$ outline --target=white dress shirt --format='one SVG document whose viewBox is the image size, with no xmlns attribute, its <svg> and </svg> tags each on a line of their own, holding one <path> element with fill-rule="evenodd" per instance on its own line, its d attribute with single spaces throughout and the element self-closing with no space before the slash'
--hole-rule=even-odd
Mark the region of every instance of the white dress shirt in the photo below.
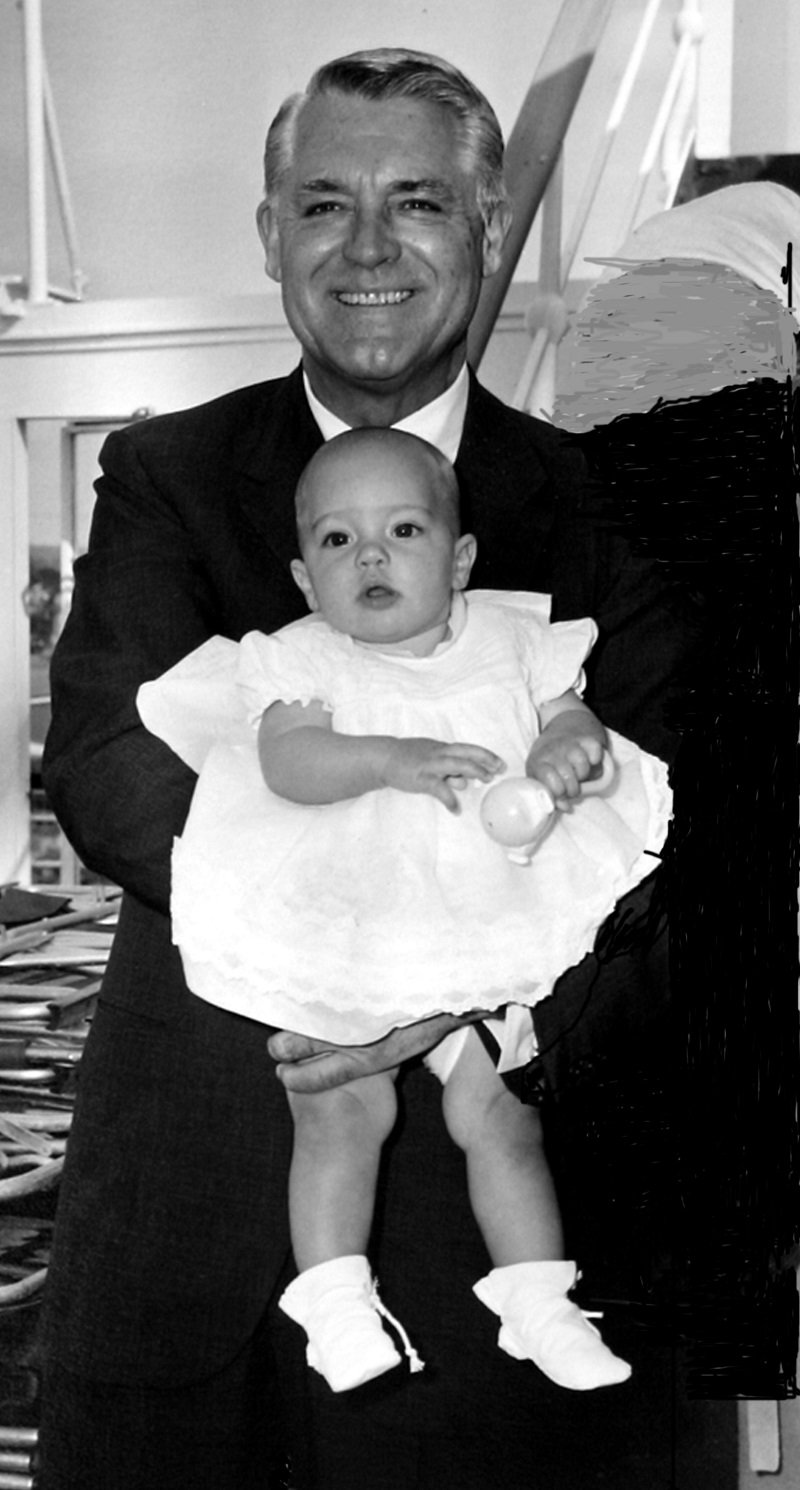
<svg viewBox="0 0 800 1490">
<path fill-rule="evenodd" d="M 423 439 L 435 447 L 452 462 L 456 458 L 463 430 L 468 397 L 469 383 L 467 367 L 464 363 L 454 382 L 439 396 L 392 427 Z M 326 442 L 351 428 L 324 406 L 316 396 L 304 370 L 303 375 L 305 390 L 311 411 Z"/>
</svg>

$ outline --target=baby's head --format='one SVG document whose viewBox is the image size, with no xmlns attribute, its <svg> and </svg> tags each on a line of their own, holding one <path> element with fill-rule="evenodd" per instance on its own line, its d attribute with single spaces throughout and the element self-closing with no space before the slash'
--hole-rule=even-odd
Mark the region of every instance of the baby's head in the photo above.
<svg viewBox="0 0 800 1490">
<path fill-rule="evenodd" d="M 437 449 L 417 437 L 391 429 L 354 429 L 328 442 L 314 456 L 303 473 L 296 494 L 297 523 L 302 559 L 293 561 L 292 572 L 311 609 L 320 612 L 331 626 L 359 640 L 385 646 L 400 645 L 423 656 L 432 651 L 446 633 L 453 591 L 465 588 L 476 553 L 475 538 L 459 534 L 458 485 L 452 465 Z"/>
</svg>

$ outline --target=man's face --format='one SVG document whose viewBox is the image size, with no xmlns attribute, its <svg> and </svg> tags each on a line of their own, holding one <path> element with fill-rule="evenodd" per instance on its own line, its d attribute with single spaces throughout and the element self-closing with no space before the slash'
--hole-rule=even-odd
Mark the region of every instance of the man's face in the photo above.
<svg viewBox="0 0 800 1490">
<path fill-rule="evenodd" d="M 299 513 L 303 559 L 292 563 L 292 571 L 312 610 L 319 611 L 332 627 L 362 641 L 385 646 L 405 644 L 409 650 L 425 656 L 444 636 L 450 612 L 452 591 L 466 586 L 475 550 L 474 539 L 468 534 L 456 539 L 435 466 L 417 452 L 398 454 L 397 450 L 344 451 L 325 446 L 324 459 L 306 476 Z"/>
<path fill-rule="evenodd" d="M 263 208 L 259 219 L 269 275 L 281 282 L 286 315 L 304 350 L 304 364 L 317 396 L 348 423 L 391 423 L 436 397 L 452 382 L 464 359 L 467 329 L 475 307 L 482 278 L 498 269 L 507 223 L 501 212 L 487 228 L 477 208 L 475 191 L 451 117 L 435 105 L 408 99 L 375 101 L 334 93 L 311 100 L 299 119 L 293 164 L 273 209 Z"/>
</svg>

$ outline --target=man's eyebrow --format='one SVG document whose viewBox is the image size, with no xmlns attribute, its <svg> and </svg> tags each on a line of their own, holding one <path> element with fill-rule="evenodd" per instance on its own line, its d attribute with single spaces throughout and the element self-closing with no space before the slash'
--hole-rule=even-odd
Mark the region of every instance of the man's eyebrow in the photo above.
<svg viewBox="0 0 800 1490">
<path fill-rule="evenodd" d="M 453 186 L 442 178 L 410 178 L 403 178 L 389 182 L 386 190 L 390 193 L 414 194 L 419 193 L 431 193 L 443 198 L 453 197 Z M 349 194 L 351 189 L 344 182 L 324 177 L 314 177 L 300 183 L 298 190 L 312 194 Z"/>
<path fill-rule="evenodd" d="M 347 190 L 343 183 L 328 179 L 329 178 L 314 178 L 300 183 L 299 190 L 303 192 L 328 194 L 333 193 L 343 193 Z"/>
<path fill-rule="evenodd" d="M 420 178 L 416 179 L 401 179 L 390 184 L 391 191 L 413 194 L 419 192 L 433 193 L 442 196 L 451 196 L 453 192 L 452 184 L 441 178 Z"/>
</svg>

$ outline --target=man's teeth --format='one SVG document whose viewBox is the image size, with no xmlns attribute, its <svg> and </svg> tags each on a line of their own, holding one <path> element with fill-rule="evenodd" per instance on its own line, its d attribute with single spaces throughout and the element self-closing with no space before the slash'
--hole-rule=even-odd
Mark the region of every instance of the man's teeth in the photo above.
<svg viewBox="0 0 800 1490">
<path fill-rule="evenodd" d="M 376 306 L 395 305 L 401 303 L 410 297 L 412 292 L 408 290 L 396 290 L 392 291 L 346 292 L 338 292 L 337 298 L 346 305 L 361 306 Z"/>
</svg>

